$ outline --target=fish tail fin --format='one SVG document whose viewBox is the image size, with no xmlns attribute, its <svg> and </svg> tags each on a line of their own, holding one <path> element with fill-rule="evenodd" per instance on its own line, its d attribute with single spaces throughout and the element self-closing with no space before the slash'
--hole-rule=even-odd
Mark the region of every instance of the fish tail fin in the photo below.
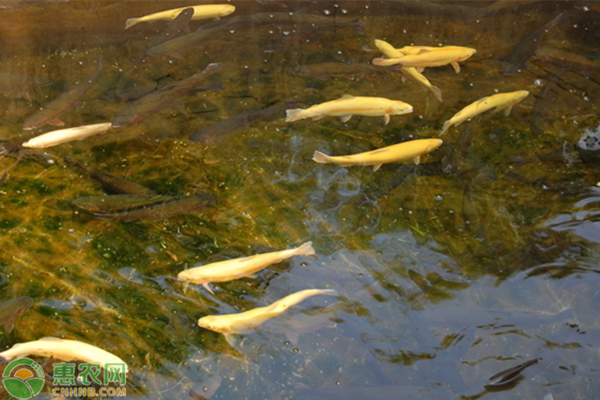
<svg viewBox="0 0 600 400">
<path fill-rule="evenodd" d="M 431 90 L 436 98 L 441 102 L 443 102 L 442 97 L 442 93 L 440 88 L 435 86 L 431 86 Z"/>
<path fill-rule="evenodd" d="M 336 290 L 332 289 L 322 289 L 319 294 L 324 295 L 338 296 L 338 292 Z"/>
<path fill-rule="evenodd" d="M 139 18 L 130 18 L 126 20 L 125 25 L 125 29 L 129 29 L 131 27 L 135 25 L 139 22 Z"/>
<path fill-rule="evenodd" d="M 309 241 L 300 246 L 296 249 L 296 254 L 299 255 L 314 255 L 315 251 L 312 245 L 312 241 Z"/>
<path fill-rule="evenodd" d="M 442 130 L 440 133 L 440 135 L 444 134 L 451 125 L 451 121 L 449 120 L 448 120 L 444 122 Z"/>
<path fill-rule="evenodd" d="M 329 163 L 329 156 L 321 152 L 317 151 L 315 151 L 313 155 L 313 156 L 312 160 L 318 163 Z"/>
<path fill-rule="evenodd" d="M 302 113 L 305 110 L 301 109 L 288 109 L 290 110 L 286 110 L 286 122 L 292 122 L 298 120 L 305 118 L 304 117 Z"/>
</svg>

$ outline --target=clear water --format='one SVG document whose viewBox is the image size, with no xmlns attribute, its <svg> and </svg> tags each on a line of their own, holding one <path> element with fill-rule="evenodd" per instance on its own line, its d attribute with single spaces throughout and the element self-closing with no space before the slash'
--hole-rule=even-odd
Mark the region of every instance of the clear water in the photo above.
<svg viewBox="0 0 600 400">
<path fill-rule="evenodd" d="M 452 398 L 594 398 L 600 389 L 598 353 L 600 322 L 597 311 L 600 300 L 598 200 L 598 99 L 600 95 L 600 16 L 595 2 L 529 1 L 499 2 L 355 1 L 292 2 L 232 1 L 238 10 L 226 19 L 273 12 L 273 23 L 232 25 L 180 53 L 140 58 L 167 23 L 140 24 L 124 31 L 125 19 L 190 4 L 176 1 L 4 1 L 0 72 L 44 77 L 54 82 L 47 86 L 4 91 L 0 97 L 0 134 L 7 148 L 53 128 L 23 131 L 23 120 L 90 74 L 101 54 L 105 67 L 80 104 L 61 117 L 67 127 L 108 121 L 128 104 L 110 96 L 110 91 L 136 86 L 162 86 L 188 77 L 215 61 L 224 67 L 205 83 L 222 82 L 224 89 L 190 95 L 139 123 L 88 139 L 32 152 L 45 157 L 23 156 L 0 187 L 0 254 L 1 300 L 30 295 L 35 304 L 17 320 L 14 331 L 0 335 L 0 349 L 46 336 L 83 340 L 115 353 L 129 363 L 128 397 L 159 399 L 193 398 L 207 378 L 217 375 L 223 380 L 213 399 Z M 104 194 L 99 183 L 64 163 L 65 156 L 138 183 L 164 195 L 183 196 L 206 192 L 219 196 L 215 206 L 167 219 L 134 221 L 98 220 L 73 205 L 75 197 Z M 460 45 L 478 49 L 457 75 L 450 66 L 426 69 L 425 76 L 443 91 L 443 104 L 415 81 L 404 82 L 397 72 L 318 77 L 296 75 L 297 66 L 328 62 L 368 64 L 375 56 L 373 39 L 383 39 L 394 45 Z M 414 113 L 390 118 L 354 117 L 345 124 L 332 117 L 286 123 L 283 112 L 212 143 L 189 142 L 191 132 L 243 112 L 295 99 L 302 108 L 347 94 L 400 99 L 413 105 Z M 423 158 L 421 164 L 388 164 L 379 169 L 317 164 L 310 160 L 315 150 L 341 155 L 371 150 L 413 138 L 437 137 L 444 121 L 481 96 L 526 89 L 531 94 L 507 116 L 489 111 L 445 132 L 443 146 Z M 299 245 L 312 239 L 317 255 L 296 257 L 260 272 L 258 276 L 215 285 L 215 293 L 176 281 L 177 272 L 196 265 Z M 228 344 L 223 335 L 199 328 L 195 322 L 204 315 L 237 312 L 265 305 L 293 292 L 309 288 L 334 288 L 339 297 L 312 297 L 257 331 Z M 515 74 L 504 75 L 502 65 L 521 39 L 564 12 L 564 21 L 537 32 L 537 48 L 568 51 L 567 59 L 545 59 L 526 48 L 516 54 L 522 65 Z M 483 388 L 492 375 L 535 358 L 542 358 L 512 383 L 493 389 Z M 327 16 L 328 22 L 284 24 L 275 12 Z M 0 159 L 3 170 L 12 167 L 18 152 Z M 300 332 L 297 343 L 281 332 Z M 211 21 L 193 21 L 191 31 Z"/>
</svg>

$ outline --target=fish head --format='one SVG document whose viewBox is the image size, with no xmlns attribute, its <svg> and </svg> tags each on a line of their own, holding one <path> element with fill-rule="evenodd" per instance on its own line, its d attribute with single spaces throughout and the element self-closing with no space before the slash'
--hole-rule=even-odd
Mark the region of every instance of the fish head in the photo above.
<svg viewBox="0 0 600 400">
<path fill-rule="evenodd" d="M 457 61 L 463 61 L 469 58 L 474 54 L 477 52 L 476 49 L 464 47 L 461 52 L 461 53 L 458 58 Z"/>
<path fill-rule="evenodd" d="M 428 139 L 428 141 L 425 152 L 423 154 L 428 153 L 436 149 L 440 146 L 441 146 L 443 142 L 441 139 L 437 138 L 430 138 L 432 139 Z"/>
<path fill-rule="evenodd" d="M 516 103 L 519 102 L 523 99 L 528 96 L 529 92 L 526 90 L 520 90 L 516 92 L 515 93 L 515 98 L 514 102 Z"/>
<path fill-rule="evenodd" d="M 195 268 L 193 268 L 179 272 L 177 276 L 179 281 L 193 281 L 200 284 L 205 283 L 203 282 L 198 282 L 198 278 L 194 275 L 192 271 Z"/>
<path fill-rule="evenodd" d="M 213 316 L 209 315 L 201 318 L 198 321 L 198 325 L 202 328 L 210 330 L 219 333 L 230 333 L 231 330 L 228 323 L 226 319 L 221 316 Z"/>
<path fill-rule="evenodd" d="M 221 17 L 226 16 L 234 12 L 236 8 L 235 6 L 226 4 L 221 4 L 218 12 Z"/>
<path fill-rule="evenodd" d="M 407 103 L 400 101 L 394 101 L 390 108 L 386 110 L 385 114 L 394 115 L 398 115 L 405 114 L 413 112 L 413 106 Z"/>
</svg>

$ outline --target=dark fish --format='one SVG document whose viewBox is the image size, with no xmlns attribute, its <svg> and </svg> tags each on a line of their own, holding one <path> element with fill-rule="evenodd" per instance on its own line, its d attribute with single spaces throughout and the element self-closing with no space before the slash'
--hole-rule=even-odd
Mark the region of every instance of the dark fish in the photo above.
<svg viewBox="0 0 600 400">
<path fill-rule="evenodd" d="M 375 66 L 371 64 L 347 63 L 326 62 L 324 63 L 311 64 L 298 66 L 293 70 L 294 74 L 302 76 L 313 76 L 319 79 L 324 80 L 328 78 L 340 76 L 350 79 L 355 77 L 384 72 L 399 72 L 401 68 L 394 66 L 394 68 Z"/>
<path fill-rule="evenodd" d="M 249 111 L 245 111 L 233 117 L 223 120 L 194 132 L 189 137 L 189 141 L 200 142 L 211 142 L 219 140 L 224 136 L 241 130 L 250 128 L 251 124 L 257 121 L 265 119 L 275 114 L 295 107 L 296 100 L 292 100 L 287 102 L 260 109 Z"/>
<path fill-rule="evenodd" d="M 110 213 L 131 211 L 136 209 L 150 206 L 177 199 L 177 197 L 152 194 L 118 194 L 116 195 L 82 196 L 73 200 L 74 205 L 83 210 L 95 213 Z"/>
<path fill-rule="evenodd" d="M 485 388 L 498 388 L 509 384 L 515 381 L 520 375 L 522 371 L 528 367 L 537 363 L 540 359 L 536 358 L 531 360 L 530 360 L 511 368 L 507 369 L 496 374 L 489 378 L 489 382 L 484 385 Z"/>
<path fill-rule="evenodd" d="M 102 67 L 102 57 L 98 57 L 97 66 L 94 72 L 84 80 L 46 105 L 42 109 L 25 120 L 23 127 L 24 130 L 36 129 L 47 124 L 58 126 L 64 126 L 64 124 L 59 118 L 77 102 L 78 102 L 91 87 L 99 74 Z"/>
<path fill-rule="evenodd" d="M 542 0 L 521 0 L 517 1 L 513 0 L 498 0 L 487 6 L 480 9 L 477 14 L 474 18 L 481 18 L 487 16 L 488 14 L 495 13 L 503 9 L 510 7 L 517 7 L 526 4 L 537 2 Z"/>
<path fill-rule="evenodd" d="M 7 73 L 0 73 L 0 90 L 4 93 L 9 92 L 21 96 L 30 88 L 46 86 L 53 82 L 48 79 L 43 77 L 26 75 Z"/>
<path fill-rule="evenodd" d="M 169 54 L 176 57 L 181 57 L 180 52 L 191 48 L 200 46 L 209 38 L 217 36 L 221 32 L 225 30 L 234 30 L 239 35 L 241 35 L 240 30 L 246 28 L 253 28 L 264 25 L 292 25 L 297 26 L 297 30 L 310 29 L 321 32 L 326 29 L 351 28 L 358 32 L 362 32 L 366 24 L 362 23 L 357 20 L 352 20 L 322 16 L 296 12 L 296 13 L 275 12 L 271 13 L 266 12 L 249 15 L 230 18 L 225 22 L 215 22 L 204 25 L 195 32 L 168 41 L 152 47 L 146 53 L 147 56 L 153 56 L 165 54 Z"/>
<path fill-rule="evenodd" d="M 150 47 L 146 52 L 144 56 L 154 56 L 168 54 L 178 58 L 181 58 L 180 52 L 198 46 L 208 39 L 219 35 L 219 33 L 231 27 L 233 23 L 239 20 L 238 16 L 226 20 L 225 22 L 217 21 L 211 23 L 205 24 L 195 32 L 172 39 Z"/>
<path fill-rule="evenodd" d="M 317 15 L 301 12 L 288 13 L 284 12 L 263 12 L 241 17 L 240 22 L 242 24 L 254 25 L 259 24 L 272 24 L 277 26 L 286 25 L 294 25 L 301 30 L 309 27 L 322 32 L 324 30 L 331 29 L 335 30 L 343 28 L 349 28 L 354 30 L 359 33 L 363 33 L 366 24 L 361 22 L 357 19 L 349 20 L 351 19 L 328 16 Z"/>
<path fill-rule="evenodd" d="M 13 330 L 16 319 L 24 313 L 31 307 L 33 303 L 33 299 L 26 296 L 20 297 L 0 302 L 0 325 L 3 326 L 6 332 L 9 333 Z"/>
<path fill-rule="evenodd" d="M 190 7 L 183 10 L 179 14 L 175 19 L 170 22 L 164 32 L 156 38 L 150 47 L 160 44 L 172 39 L 178 35 L 183 31 L 187 30 L 189 33 L 189 27 L 188 23 L 192 18 L 194 14 L 194 8 Z"/>
<path fill-rule="evenodd" d="M 222 377 L 215 375 L 194 386 L 190 391 L 190 399 L 197 400 L 207 400 L 211 398 L 215 393 L 220 386 L 222 381 Z"/>
<path fill-rule="evenodd" d="M 69 157 L 65 157 L 64 161 L 68 164 L 76 167 L 92 178 L 99 182 L 102 186 L 104 191 L 109 194 L 130 194 L 153 195 L 157 194 L 155 192 L 139 184 L 110 174 L 94 167 L 88 166 L 80 162 Z"/>
<path fill-rule="evenodd" d="M 534 53 L 538 45 L 542 38 L 548 30 L 559 25 L 566 20 L 564 13 L 561 13 L 551 21 L 537 28 L 524 37 L 511 51 L 510 53 L 503 63 L 502 68 L 504 75 L 510 75 L 516 72 L 525 65 L 525 63 Z"/>
<path fill-rule="evenodd" d="M 561 49 L 548 47 L 541 47 L 534 52 L 537 59 L 555 64 L 564 68 L 569 68 L 575 71 L 596 71 L 600 70 L 600 60 L 595 59 Z"/>
<path fill-rule="evenodd" d="M 131 87 L 120 89 L 113 90 L 105 93 L 105 97 L 109 99 L 118 100 L 130 101 L 137 100 L 150 93 L 158 89 L 158 86 L 138 86 L 136 87 Z"/>
<path fill-rule="evenodd" d="M 168 85 L 133 102 L 114 117 L 112 123 L 112 127 L 124 127 L 139 123 L 146 118 L 173 104 L 178 98 L 196 88 L 199 82 L 216 72 L 223 66 L 217 63 L 210 63 L 203 71 L 175 83 Z"/>
<path fill-rule="evenodd" d="M 437 308 L 423 311 L 418 314 L 417 318 L 421 320 L 426 320 L 429 326 L 446 326 L 456 330 L 460 330 L 470 327 L 496 326 L 501 327 L 507 326 L 522 327 L 538 327 L 542 325 L 553 323 L 573 318 L 575 312 L 570 308 L 566 309 L 557 314 L 543 314 L 478 308 L 460 307 L 451 307 L 449 308 Z"/>
<path fill-rule="evenodd" d="M 138 87 L 134 87 L 119 89 L 113 91 L 107 92 L 105 96 L 108 98 L 117 100 L 132 101 L 137 100 L 148 94 L 160 89 L 156 86 L 140 86 Z M 224 91 L 223 83 L 219 82 L 214 84 L 199 86 L 187 93 L 188 96 L 207 91 Z"/>
<path fill-rule="evenodd" d="M 156 220 L 189 213 L 201 209 L 214 203 L 218 198 L 214 195 L 206 193 L 182 198 L 178 198 L 161 202 L 155 203 L 125 211 L 110 213 L 95 213 L 94 217 L 98 219 L 117 219 L 127 221 L 150 219 Z"/>
</svg>

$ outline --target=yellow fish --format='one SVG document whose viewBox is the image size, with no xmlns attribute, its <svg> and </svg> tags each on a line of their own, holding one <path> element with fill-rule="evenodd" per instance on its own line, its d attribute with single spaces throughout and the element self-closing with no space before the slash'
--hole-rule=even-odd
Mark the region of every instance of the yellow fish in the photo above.
<svg viewBox="0 0 600 400">
<path fill-rule="evenodd" d="M 433 138 L 431 139 L 419 139 L 401 143 L 382 148 L 372 151 L 352 155 L 340 156 L 329 156 L 316 150 L 313 156 L 313 161 L 320 163 L 335 163 L 343 166 L 360 165 L 374 165 L 373 171 L 379 170 L 382 164 L 401 161 L 411 159 L 419 165 L 421 156 L 434 150 L 440 146 L 443 142 L 441 139 Z"/>
<path fill-rule="evenodd" d="M 482 98 L 470 104 L 457 113 L 450 119 L 444 122 L 442 130 L 440 134 L 443 134 L 450 127 L 454 125 L 458 125 L 463 122 L 472 118 L 475 116 L 496 107 L 496 111 L 503 110 L 506 117 L 508 116 L 513 106 L 525 98 L 530 92 L 523 90 L 513 92 L 505 93 L 500 93 Z"/>
<path fill-rule="evenodd" d="M 203 317 L 198 320 L 198 325 L 203 328 L 228 335 L 233 334 L 243 334 L 251 332 L 258 328 L 261 324 L 272 318 L 279 316 L 289 308 L 312 296 L 319 295 L 336 295 L 337 291 L 330 289 L 307 289 L 287 296 L 275 302 L 268 306 L 256 308 L 245 312 L 235 314 L 215 315 L 211 315 Z"/>
<path fill-rule="evenodd" d="M 413 53 L 402 55 L 404 56 L 386 59 L 380 58 L 376 58 L 372 60 L 372 65 L 383 66 L 387 66 L 400 64 L 404 67 L 416 67 L 421 73 L 427 67 L 432 67 L 443 66 L 449 64 L 453 67 L 456 73 L 460 73 L 460 65 L 457 63 L 467 59 L 477 52 L 475 49 L 457 46 L 445 46 L 443 47 L 421 47 Z"/>
<path fill-rule="evenodd" d="M 406 76 L 415 80 L 422 85 L 432 92 L 437 99 L 442 103 L 442 94 L 441 90 L 437 87 L 432 85 L 426 77 L 422 74 L 414 67 L 406 67 L 402 66 L 400 70 Z M 401 57 L 404 55 L 400 50 L 395 48 L 390 44 L 382 40 L 375 40 L 376 47 L 388 57 L 393 58 Z M 403 77 L 403 82 L 405 79 Z"/>
<path fill-rule="evenodd" d="M 97 347 L 80 341 L 63 339 L 51 337 L 45 337 L 35 341 L 15 344 L 12 348 L 0 353 L 0 357 L 8 361 L 19 358 L 28 356 L 53 357 L 59 360 L 66 361 L 72 361 L 76 360 L 86 362 L 98 364 L 103 368 L 109 363 L 124 364 L 127 372 L 127 366 L 123 360 L 111 353 Z"/>
<path fill-rule="evenodd" d="M 128 29 L 137 24 L 143 22 L 152 22 L 160 20 L 172 21 L 183 11 L 189 8 L 193 8 L 194 11 L 191 19 L 194 20 L 216 18 L 226 16 L 234 12 L 236 8 L 232 5 L 222 4 L 215 4 L 213 5 L 200 5 L 188 7 L 177 8 L 155 13 L 140 17 L 127 19 L 125 29 Z"/>
<path fill-rule="evenodd" d="M 22 144 L 23 147 L 36 148 L 45 148 L 65 143 L 76 140 L 81 140 L 90 136 L 104 132 L 111 128 L 111 122 L 102 123 L 52 131 L 35 137 Z"/>
<path fill-rule="evenodd" d="M 285 121 L 289 122 L 312 117 L 314 121 L 326 116 L 340 116 L 342 122 L 347 122 L 353 115 L 372 116 L 383 116 L 386 125 L 389 123 L 390 115 L 399 115 L 409 113 L 413 111 L 413 107 L 409 104 L 399 101 L 376 97 L 356 97 L 346 94 L 339 99 L 311 106 L 309 109 L 294 109 L 286 110 L 287 117 Z"/>
<path fill-rule="evenodd" d="M 277 263 L 296 255 L 313 255 L 315 252 L 310 241 L 294 249 L 286 250 L 254 255 L 249 257 L 223 261 L 193 268 L 183 271 L 178 274 L 178 279 L 186 281 L 191 281 L 197 284 L 201 284 L 208 290 L 213 293 L 212 289 L 207 285 L 211 282 L 224 282 L 248 276 L 253 274 L 272 264 Z"/>
</svg>

